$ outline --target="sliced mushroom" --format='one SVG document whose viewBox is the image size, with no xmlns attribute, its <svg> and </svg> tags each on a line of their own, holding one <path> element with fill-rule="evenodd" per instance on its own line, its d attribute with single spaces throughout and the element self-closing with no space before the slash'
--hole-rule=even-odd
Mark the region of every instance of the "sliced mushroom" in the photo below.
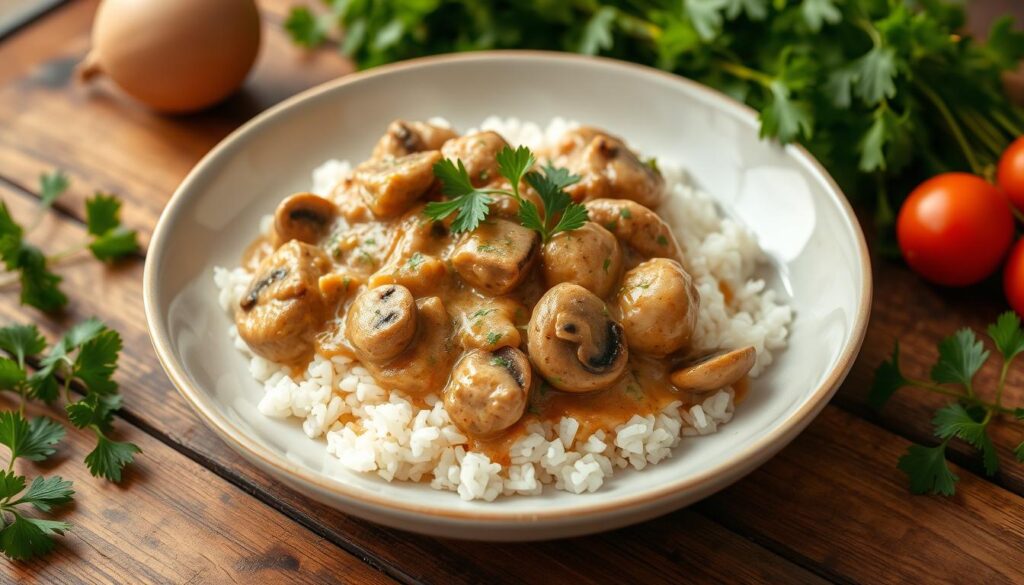
<svg viewBox="0 0 1024 585">
<path fill-rule="evenodd" d="M 311 193 L 297 193 L 286 198 L 278 206 L 275 213 L 275 230 L 279 243 L 294 240 L 310 244 L 316 244 L 328 233 L 337 214 L 337 209 L 331 201 Z"/>
<path fill-rule="evenodd" d="M 528 402 L 532 373 L 528 359 L 520 350 L 509 347 L 504 347 L 493 352 L 472 350 L 464 355 L 454 368 L 443 396 L 445 408 L 450 418 L 463 431 L 478 438 L 492 436 L 509 428 L 521 418 Z"/>
<path fill-rule="evenodd" d="M 566 133 L 556 149 L 562 156 L 556 158 L 555 166 L 564 166 L 582 178 L 579 182 L 566 189 L 577 200 L 616 197 L 633 200 L 647 207 L 654 207 L 661 203 L 665 192 L 665 181 L 656 167 L 640 160 L 621 139 L 592 127 L 581 127 Z"/>
<path fill-rule="evenodd" d="M 428 150 L 439 150 L 445 142 L 458 136 L 454 130 L 433 124 L 414 121 L 395 120 L 388 126 L 387 130 L 375 146 L 372 155 L 372 159 L 396 158 Z"/>
<path fill-rule="evenodd" d="M 479 187 L 501 178 L 496 158 L 498 153 L 508 145 L 504 138 L 492 131 L 485 131 L 459 137 L 446 142 L 440 151 L 446 159 L 461 160 L 474 186 Z"/>
<path fill-rule="evenodd" d="M 541 375 L 556 388 L 569 392 L 588 392 L 609 387 L 625 371 L 628 358 L 627 342 L 621 325 L 610 317 L 603 301 L 585 288 L 575 284 L 561 283 L 550 289 L 536 305 L 528 327 L 528 346 L 530 359 Z"/>
<path fill-rule="evenodd" d="M 459 244 L 452 255 L 452 263 L 459 276 L 468 284 L 492 296 L 505 294 L 517 287 L 524 279 L 531 269 L 540 249 L 540 237 L 537 232 L 512 221 L 497 219 L 482 224 Z"/>
<path fill-rule="evenodd" d="M 370 362 L 363 363 L 383 388 L 396 389 L 412 396 L 423 396 L 440 393 L 443 389 L 450 373 L 450 369 L 455 357 L 451 320 L 440 298 L 436 297 L 429 297 L 416 300 L 417 328 L 415 337 L 405 350 L 383 365 Z"/>
<path fill-rule="evenodd" d="M 375 363 L 385 363 L 398 355 L 407 348 L 415 336 L 417 323 L 416 303 L 410 291 L 403 286 L 392 284 L 369 289 L 358 295 L 347 313 L 346 334 L 361 361 Z"/>
<path fill-rule="evenodd" d="M 589 219 L 607 229 L 629 248 L 632 253 L 625 264 L 630 267 L 645 259 L 658 257 L 667 258 L 681 262 L 682 258 L 679 245 L 670 227 L 653 211 L 636 202 L 623 199 L 598 199 L 585 202 Z"/>
<path fill-rule="evenodd" d="M 394 159 L 371 160 L 359 165 L 354 172 L 354 184 L 373 214 L 379 218 L 390 218 L 405 212 L 412 204 L 429 190 L 434 183 L 433 165 L 441 159 L 440 152 L 434 150 L 412 154 Z"/>
<path fill-rule="evenodd" d="M 580 285 L 602 298 L 606 298 L 613 290 L 622 271 L 623 255 L 617 240 L 608 230 L 593 222 L 587 222 L 579 229 L 558 233 L 545 244 L 542 251 L 542 264 L 546 283 L 550 287 L 563 282 L 567 282 Z"/>
<path fill-rule="evenodd" d="M 255 354 L 275 362 L 292 362 L 312 353 L 314 334 L 328 316 L 328 304 L 321 294 L 318 285 L 319 278 L 330 269 L 330 262 L 321 249 L 293 240 L 286 243 L 261 262 L 249 288 L 241 300 L 235 317 L 239 334 Z"/>
<path fill-rule="evenodd" d="M 625 274 L 615 304 L 617 315 L 620 319 L 631 348 L 636 352 L 661 357 L 688 348 L 693 336 L 699 311 L 700 297 L 691 277 L 676 261 L 663 258 L 655 258 L 642 263 Z"/>
<path fill-rule="evenodd" d="M 745 376 L 752 368 L 756 360 L 756 352 L 753 346 L 740 349 L 723 352 L 707 357 L 698 362 L 673 372 L 670 377 L 671 383 L 681 390 L 697 392 L 703 392 L 717 390 L 732 385 Z"/>
</svg>

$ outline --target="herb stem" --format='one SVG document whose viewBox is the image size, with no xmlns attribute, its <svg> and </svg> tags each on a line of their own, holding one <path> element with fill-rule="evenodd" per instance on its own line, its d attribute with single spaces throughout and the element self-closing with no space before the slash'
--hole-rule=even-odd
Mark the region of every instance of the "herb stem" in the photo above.
<svg viewBox="0 0 1024 585">
<path fill-rule="evenodd" d="M 941 97 L 931 88 L 917 79 L 914 79 L 914 86 L 931 101 L 945 121 L 961 149 L 971 169 L 975 174 L 982 175 L 984 170 L 977 160 L 960 126 Z"/>
<path fill-rule="evenodd" d="M 1024 129 L 1016 125 L 1001 112 L 997 110 L 991 111 L 992 118 L 1011 134 L 1015 136 L 1024 135 Z"/>
<path fill-rule="evenodd" d="M 738 63 L 719 59 L 714 61 L 714 64 L 723 70 L 737 78 L 749 81 L 753 81 L 766 88 L 770 87 L 774 81 L 772 77 L 762 72 L 750 68 Z"/>
<path fill-rule="evenodd" d="M 57 253 L 47 256 L 47 262 L 51 265 L 59 264 L 76 255 L 84 251 L 88 248 L 88 242 L 83 242 L 81 243 Z"/>
<path fill-rule="evenodd" d="M 936 384 L 922 380 L 914 379 L 908 379 L 909 385 L 935 393 L 956 398 L 963 401 L 980 406 L 984 408 L 1004 414 L 1013 414 L 1013 409 L 1007 408 L 995 403 L 985 401 L 973 395 L 973 391 L 968 387 L 968 394 L 964 394 Z"/>
<path fill-rule="evenodd" d="M 966 128 L 970 129 L 983 145 L 992 153 L 994 157 L 998 157 L 1003 149 L 1002 141 L 1002 137 L 997 129 L 993 127 L 991 123 L 978 113 L 974 111 L 968 110 L 961 113 Z"/>
</svg>

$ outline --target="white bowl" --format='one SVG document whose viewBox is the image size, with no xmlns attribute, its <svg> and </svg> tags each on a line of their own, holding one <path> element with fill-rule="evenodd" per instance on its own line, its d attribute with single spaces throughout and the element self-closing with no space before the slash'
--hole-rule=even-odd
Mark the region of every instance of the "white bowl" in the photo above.
<svg viewBox="0 0 1024 585">
<path fill-rule="evenodd" d="M 358 516 L 399 528 L 443 536 L 497 540 L 552 538 L 601 531 L 644 520 L 687 505 L 730 484 L 771 457 L 797 435 L 825 405 L 847 373 L 863 340 L 871 300 L 870 269 L 862 233 L 847 201 L 824 169 L 803 149 L 759 140 L 756 112 L 719 93 L 680 77 L 618 61 L 539 52 L 496 52 L 421 59 L 347 76 L 303 93 L 254 118 L 213 149 L 185 179 L 165 209 L 153 237 L 143 277 L 146 313 L 155 348 L 171 380 L 207 423 L 233 448 L 271 475 L 314 498 Z M 698 184 L 755 232 L 778 269 L 770 281 L 797 311 L 787 349 L 755 384 L 733 420 L 712 436 L 684 439 L 672 458 L 642 471 L 620 471 L 594 494 L 576 495 L 550 490 L 537 497 L 505 497 L 493 502 L 464 502 L 455 493 L 348 472 L 333 465 L 321 442 L 308 439 L 296 422 L 265 418 L 255 408 L 263 392 L 225 332 L 231 321 L 219 308 L 212 279 L 214 265 L 235 266 L 245 246 L 255 236 L 259 217 L 272 211 L 283 195 L 308 189 L 310 170 L 328 158 L 363 160 L 390 119 L 441 116 L 465 130 L 493 113 L 543 123 L 559 116 L 606 128 L 646 153 L 686 168 Z"/>
</svg>

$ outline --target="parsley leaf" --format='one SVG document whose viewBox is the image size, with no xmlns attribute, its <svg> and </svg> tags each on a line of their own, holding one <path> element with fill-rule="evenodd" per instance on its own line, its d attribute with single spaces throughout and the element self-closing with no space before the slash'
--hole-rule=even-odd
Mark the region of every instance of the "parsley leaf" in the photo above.
<svg viewBox="0 0 1024 585">
<path fill-rule="evenodd" d="M 115 330 L 106 329 L 81 345 L 71 370 L 72 377 L 81 381 L 90 394 L 94 393 L 104 395 L 116 392 L 118 385 L 112 379 L 113 372 L 116 370 L 119 352 L 122 348 L 122 342 L 120 336 Z"/>
<path fill-rule="evenodd" d="M 22 504 L 29 504 L 42 512 L 49 512 L 52 507 L 70 502 L 73 496 L 72 482 L 63 480 L 59 475 L 46 479 L 40 476 L 35 478 L 25 493 L 15 501 L 11 502 L 11 506 Z"/>
<path fill-rule="evenodd" d="M 842 19 L 842 14 L 835 4 L 835 0 L 803 0 L 800 6 L 801 15 L 812 32 L 819 32 L 825 24 L 829 24 L 833 25 L 839 23 Z"/>
<path fill-rule="evenodd" d="M 532 171 L 527 173 L 524 177 L 526 181 L 538 194 L 543 204 L 543 212 L 531 201 L 525 200 L 521 202 L 519 215 L 522 225 L 539 232 L 544 242 L 548 241 L 554 234 L 579 228 L 588 220 L 588 213 L 585 206 L 573 202 L 570 196 L 564 191 L 565 187 L 575 184 L 581 179 L 564 168 L 555 168 L 545 164 L 543 173 Z M 559 220 L 551 227 L 552 221 L 556 216 Z"/>
<path fill-rule="evenodd" d="M 26 372 L 22 366 L 12 359 L 0 357 L 0 390 L 19 390 L 26 379 Z"/>
<path fill-rule="evenodd" d="M 896 55 L 893 48 L 881 46 L 875 46 L 862 57 L 853 63 L 856 79 L 854 87 L 854 93 L 869 105 L 876 105 L 884 99 L 894 97 L 896 93 L 896 87 L 894 81 L 897 72 Z"/>
<path fill-rule="evenodd" d="M 10 451 L 12 460 L 21 458 L 32 461 L 40 461 L 44 460 L 55 452 L 53 446 L 63 438 L 65 432 L 63 426 L 53 420 L 46 417 L 38 417 L 28 421 L 19 413 L 15 411 L 2 411 L 0 415 L 0 444 L 5 445 Z"/>
<path fill-rule="evenodd" d="M 35 325 L 13 325 L 0 328 L 0 349 L 14 356 L 19 364 L 24 364 L 26 358 L 36 356 L 46 348 L 46 341 L 39 332 Z"/>
<path fill-rule="evenodd" d="M 906 473 L 910 482 L 910 489 L 912 493 L 919 494 L 932 493 L 950 496 L 955 493 L 955 484 L 959 479 L 949 470 L 945 457 L 946 441 L 939 445 L 931 448 L 918 445 L 912 445 L 908 447 L 906 454 L 901 457 L 898 463 L 898 468 Z"/>
<path fill-rule="evenodd" d="M 98 260 L 105 261 L 110 261 L 138 251 L 137 233 L 122 226 L 119 219 L 121 204 L 119 198 L 101 193 L 97 193 L 86 201 L 87 231 L 93 238 L 89 245 L 89 249 Z"/>
<path fill-rule="evenodd" d="M 989 353 L 978 339 L 973 331 L 967 328 L 962 328 L 953 335 L 944 339 L 939 345 L 939 358 L 931 372 L 931 376 L 937 383 L 958 383 L 970 387 L 974 376 L 988 357 Z"/>
<path fill-rule="evenodd" d="M 436 177 L 442 182 L 442 193 L 455 198 L 441 202 L 431 202 L 426 205 L 424 212 L 431 220 L 440 221 L 457 212 L 456 217 L 451 226 L 451 232 L 457 233 L 475 230 L 486 217 L 489 210 L 488 206 L 494 200 L 485 192 L 477 189 L 473 186 L 463 163 L 459 159 L 454 163 L 448 159 L 443 159 L 434 165 L 433 170 Z"/>
<path fill-rule="evenodd" d="M 581 38 L 577 49 L 581 54 L 595 55 L 602 50 L 610 49 L 613 44 L 612 30 L 618 13 L 616 8 L 609 6 L 603 6 L 593 14 L 584 26 Z"/>
<path fill-rule="evenodd" d="M 514 150 L 510 147 L 506 146 L 497 154 L 496 158 L 501 176 L 509 180 L 509 181 L 518 200 L 518 188 L 523 177 L 536 162 L 536 160 L 532 152 L 526 146 L 520 146 Z"/>
<path fill-rule="evenodd" d="M 18 266 L 21 272 L 21 292 L 20 299 L 21 303 L 35 307 L 45 312 L 51 312 L 61 309 L 67 304 L 68 300 L 66 296 L 59 288 L 61 277 L 48 270 L 46 258 L 38 248 L 23 244 L 18 254 Z"/>
<path fill-rule="evenodd" d="M 780 142 L 785 144 L 801 138 L 810 137 L 813 126 L 813 115 L 810 106 L 805 102 L 792 99 L 789 88 L 781 81 L 777 80 L 770 84 L 771 99 L 766 109 L 762 110 L 760 118 L 762 123 L 761 132 L 762 137 L 776 136 Z"/>
<path fill-rule="evenodd" d="M 27 517 L 11 510 L 14 520 L 0 531 L 0 549 L 9 557 L 16 560 L 26 560 L 46 553 L 53 549 L 54 543 L 51 537 L 55 534 L 62 535 L 71 528 L 70 523 Z"/>
<path fill-rule="evenodd" d="M 897 390 L 911 383 L 901 374 L 899 363 L 899 346 L 898 341 L 894 346 L 893 354 L 890 360 L 884 362 L 877 368 L 872 386 L 867 400 L 869 405 L 876 410 L 880 410 Z"/>
<path fill-rule="evenodd" d="M 43 209 L 49 208 L 59 196 L 63 194 L 69 186 L 69 181 L 66 175 L 60 169 L 50 173 L 44 173 L 40 175 L 40 193 L 41 205 Z"/>
<path fill-rule="evenodd" d="M 101 434 L 97 434 L 97 446 L 85 457 L 85 462 L 90 472 L 93 476 L 105 478 L 116 483 L 121 481 L 123 468 L 132 462 L 135 454 L 141 453 L 141 449 L 129 442 L 115 442 Z"/>
<path fill-rule="evenodd" d="M 321 22 L 308 8 L 299 6 L 292 8 L 284 24 L 285 29 L 296 44 L 309 48 L 313 48 L 323 43 L 326 37 L 326 27 Z"/>
<path fill-rule="evenodd" d="M 82 399 L 67 405 L 66 410 L 70 421 L 76 428 L 85 428 L 94 427 L 103 432 L 107 432 L 111 429 L 114 412 L 120 409 L 122 404 L 122 399 L 120 395 L 113 395 L 101 396 L 97 394 L 91 394 Z"/>
<path fill-rule="evenodd" d="M 987 475 L 993 475 L 998 469 L 998 458 L 996 450 L 987 431 L 988 419 L 981 421 L 975 420 L 965 408 L 958 403 L 952 403 L 938 411 L 933 421 L 936 436 L 945 439 L 955 436 L 965 441 L 982 452 L 984 467 Z"/>
<path fill-rule="evenodd" d="M 1011 360 L 1024 350 L 1024 333 L 1021 329 L 1020 319 L 1014 311 L 1007 311 L 1000 315 L 995 323 L 989 326 L 987 330 L 989 336 L 993 341 L 997 349 L 1007 361 Z"/>
</svg>

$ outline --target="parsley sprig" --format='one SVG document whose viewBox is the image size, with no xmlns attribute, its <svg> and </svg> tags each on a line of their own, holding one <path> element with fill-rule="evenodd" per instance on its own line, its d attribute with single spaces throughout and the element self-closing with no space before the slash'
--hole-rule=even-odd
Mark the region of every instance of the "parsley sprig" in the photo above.
<svg viewBox="0 0 1024 585">
<path fill-rule="evenodd" d="M 557 232 L 578 229 L 588 220 L 586 207 L 573 201 L 564 189 L 579 181 L 579 177 L 571 174 L 568 170 L 545 164 L 540 172 L 531 170 L 537 159 L 528 147 L 522 146 L 515 149 L 506 146 L 497 155 L 499 174 L 510 182 L 511 189 L 482 189 L 474 187 L 462 161 L 445 159 L 435 164 L 434 173 L 442 185 L 442 192 L 452 198 L 446 201 L 428 203 L 423 213 L 437 222 L 456 213 L 450 229 L 456 233 L 475 230 L 486 218 L 493 199 L 490 195 L 504 195 L 513 197 L 519 203 L 519 219 L 523 226 L 539 232 L 545 243 Z M 541 209 L 532 201 L 521 196 L 520 185 L 524 181 L 537 192 L 543 204 Z"/>
<path fill-rule="evenodd" d="M 972 330 L 964 328 L 939 343 L 939 359 L 930 371 L 930 380 L 911 379 L 903 374 L 900 367 L 898 342 L 894 348 L 892 357 L 878 367 L 868 399 L 869 405 L 880 410 L 896 391 L 904 387 L 914 387 L 957 399 L 938 410 L 932 421 L 935 436 L 942 441 L 934 446 L 911 445 L 897 466 L 908 475 L 912 493 L 935 493 L 949 496 L 954 494 L 957 477 L 948 467 L 945 454 L 949 442 L 954 439 L 962 440 L 980 452 L 985 473 L 990 476 L 998 472 L 999 462 L 996 449 L 989 434 L 989 428 L 997 415 L 1011 415 L 1018 420 L 1024 420 L 1024 408 L 1008 408 L 1002 400 L 1009 368 L 1024 350 L 1024 334 L 1019 317 L 1011 311 L 1001 315 L 996 322 L 988 327 L 986 332 L 1003 360 L 993 399 L 989 401 L 979 396 L 974 384 L 975 375 L 989 358 L 990 353 Z M 1024 463 L 1024 441 L 1013 450 L 1017 460 Z"/>
<path fill-rule="evenodd" d="M 19 408 L 0 412 L 0 443 L 11 452 L 6 468 L 0 472 L 0 551 L 14 559 L 25 559 L 48 552 L 53 546 L 52 536 L 61 534 L 71 526 L 66 523 L 25 515 L 27 505 L 45 513 L 55 506 L 69 502 L 74 494 L 71 483 L 59 477 L 36 477 L 29 485 L 27 478 L 13 471 L 17 459 L 39 462 L 54 454 L 56 445 L 65 437 L 65 427 L 54 419 L 42 416 L 28 419 L 24 413 L 28 400 L 39 400 L 51 404 L 63 398 L 69 422 L 76 428 L 92 430 L 97 439 L 96 447 L 85 457 L 84 462 L 92 475 L 116 482 L 121 481 L 123 468 L 141 451 L 135 444 L 110 440 L 114 412 L 120 408 L 121 402 L 117 383 L 112 379 L 122 345 L 119 335 L 95 319 L 89 319 L 73 327 L 47 350 L 47 342 L 34 325 L 16 325 L 0 328 L 0 349 L 7 355 L 0 358 L 0 391 L 14 392 L 19 398 Z M 75 397 L 70 391 L 72 384 L 77 384 L 85 396 Z M 30 362 L 39 364 L 31 373 Z"/>
<path fill-rule="evenodd" d="M 40 223 L 45 214 L 69 185 L 69 180 L 62 172 L 58 171 L 40 176 L 40 207 L 26 228 L 14 219 L 4 202 L 0 200 L 0 258 L 7 273 L 0 276 L 0 287 L 20 283 L 20 302 L 47 312 L 54 312 L 64 307 L 68 301 L 67 296 L 60 290 L 61 277 L 52 271 L 52 267 L 86 250 L 100 261 L 109 262 L 135 252 L 139 249 L 136 232 L 123 227 L 120 222 L 121 203 L 115 196 L 99 193 L 86 200 L 86 220 L 88 236 L 85 241 L 68 249 L 48 256 L 39 248 L 29 243 L 26 238 Z"/>
</svg>

